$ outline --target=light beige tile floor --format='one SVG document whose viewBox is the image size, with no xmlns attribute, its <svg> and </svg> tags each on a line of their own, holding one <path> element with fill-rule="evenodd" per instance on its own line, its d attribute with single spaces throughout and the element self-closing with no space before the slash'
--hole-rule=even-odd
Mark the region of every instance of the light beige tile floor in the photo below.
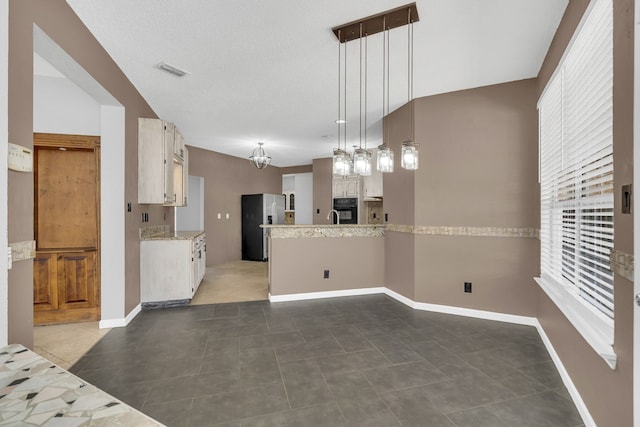
<svg viewBox="0 0 640 427">
<path fill-rule="evenodd" d="M 266 300 L 268 296 L 268 284 L 267 280 L 268 268 L 268 263 L 264 262 L 242 261 L 236 261 L 207 268 L 204 278 L 191 303 L 194 305 L 235 302 Z"/>
<path fill-rule="evenodd" d="M 34 327 L 34 351 L 62 368 L 67 369 L 72 365 L 111 329 L 99 329 L 98 322 L 85 322 L 59 325 L 38 326 Z"/>
<path fill-rule="evenodd" d="M 263 300 L 268 298 L 267 282 L 268 264 L 264 262 L 238 261 L 207 268 L 204 278 L 191 303 L 195 305 L 248 301 Z M 99 329 L 98 322 L 86 322 L 61 325 L 39 326 L 34 327 L 34 351 L 62 368 L 67 369 L 71 366 L 103 336 L 111 329 Z"/>
</svg>

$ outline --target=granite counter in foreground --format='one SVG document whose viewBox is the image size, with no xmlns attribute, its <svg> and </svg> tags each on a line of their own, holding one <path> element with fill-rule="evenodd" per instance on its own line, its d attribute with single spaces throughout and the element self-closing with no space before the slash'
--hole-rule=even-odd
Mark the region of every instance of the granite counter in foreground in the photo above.
<svg viewBox="0 0 640 427">
<path fill-rule="evenodd" d="M 102 426 L 137 427 L 164 426 L 99 389 L 89 384 L 21 345 L 13 344 L 0 349 L 0 425 L 23 426 L 62 426 L 67 427 Z"/>
<path fill-rule="evenodd" d="M 385 225 L 290 225 L 266 225 L 261 225 L 267 232 L 271 238 L 276 239 L 303 238 L 322 238 L 345 237 L 384 237 Z"/>
<path fill-rule="evenodd" d="M 269 236 L 269 292 L 271 301 L 280 301 L 325 296 L 374 292 L 373 288 L 378 288 L 384 285 L 384 239 L 385 225 L 263 225 Z"/>
</svg>

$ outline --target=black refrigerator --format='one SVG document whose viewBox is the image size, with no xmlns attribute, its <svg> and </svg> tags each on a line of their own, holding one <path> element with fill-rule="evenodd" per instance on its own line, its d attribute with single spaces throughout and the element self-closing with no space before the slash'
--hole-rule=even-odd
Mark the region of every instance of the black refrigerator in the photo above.
<svg viewBox="0 0 640 427">
<path fill-rule="evenodd" d="M 266 234 L 264 229 L 259 227 L 262 224 L 284 224 L 284 216 L 285 200 L 284 195 L 266 194 L 253 194 L 251 195 L 242 195 L 242 260 L 259 261 L 266 261 L 268 258 L 268 248 Z"/>
</svg>

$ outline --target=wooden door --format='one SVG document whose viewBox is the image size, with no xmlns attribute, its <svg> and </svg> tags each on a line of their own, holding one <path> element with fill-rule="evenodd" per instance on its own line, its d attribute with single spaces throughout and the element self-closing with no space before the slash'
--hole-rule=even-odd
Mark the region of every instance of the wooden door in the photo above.
<svg viewBox="0 0 640 427">
<path fill-rule="evenodd" d="M 89 136 L 34 134 L 35 215 L 34 224 L 36 243 L 36 259 L 34 263 L 34 324 L 65 323 L 98 320 L 100 312 L 99 254 L 99 137 Z"/>
</svg>

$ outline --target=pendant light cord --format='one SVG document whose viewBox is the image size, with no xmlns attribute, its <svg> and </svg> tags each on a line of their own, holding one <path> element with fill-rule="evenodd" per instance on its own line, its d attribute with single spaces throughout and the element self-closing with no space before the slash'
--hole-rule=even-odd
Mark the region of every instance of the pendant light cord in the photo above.
<svg viewBox="0 0 640 427">
<path fill-rule="evenodd" d="M 365 32 L 365 41 L 364 78 L 364 147 L 366 151 L 367 145 L 367 95 L 368 83 L 368 65 L 367 67 L 368 60 L 368 37 Z"/>
<path fill-rule="evenodd" d="M 389 52 L 390 36 L 389 29 L 388 27 L 384 29 L 384 34 L 386 35 L 384 43 L 384 47 L 386 59 L 386 64 L 382 65 L 386 68 L 386 112 L 385 116 L 389 114 L 390 110 L 390 65 L 390 50 Z M 389 132 L 387 128 L 387 141 L 389 137 L 388 132 Z M 386 26 L 386 20 L 385 22 L 385 28 Z"/>
<path fill-rule="evenodd" d="M 339 40 L 338 47 L 338 95 L 337 100 L 338 98 L 337 121 L 336 119 L 337 128 L 338 150 L 340 149 L 341 145 L 341 114 L 341 46 L 340 48 L 341 42 L 340 43 L 341 34 L 341 30 L 338 30 L 338 42 Z"/>
<path fill-rule="evenodd" d="M 344 132 L 344 139 L 345 153 L 347 150 L 347 45 L 345 40 L 344 57 L 344 122 L 343 126 Z"/>
<path fill-rule="evenodd" d="M 410 120 L 411 142 L 415 142 L 414 121 L 415 106 L 413 100 L 413 23 L 411 19 L 411 10 L 409 7 L 408 12 L 407 40 L 408 52 L 408 102 L 411 102 L 410 116 Z"/>
<path fill-rule="evenodd" d="M 362 31 L 362 23 L 360 23 L 359 28 L 360 32 L 359 43 L 359 77 L 360 75 L 359 84 L 359 106 L 360 110 L 359 113 L 359 147 L 362 148 L 362 131 L 363 121 L 362 112 L 363 100 L 362 102 L 363 94 L 362 63 L 363 62 Z"/>
</svg>

